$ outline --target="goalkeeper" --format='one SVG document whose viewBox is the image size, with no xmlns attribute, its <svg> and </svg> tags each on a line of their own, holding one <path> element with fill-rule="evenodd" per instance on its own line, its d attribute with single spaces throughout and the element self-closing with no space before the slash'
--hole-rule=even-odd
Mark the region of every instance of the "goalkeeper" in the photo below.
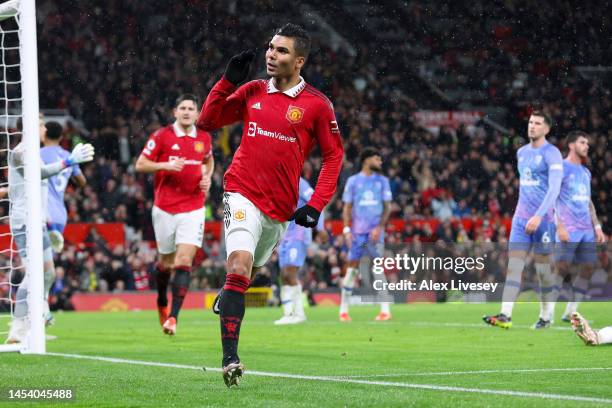
<svg viewBox="0 0 612 408">
<path fill-rule="evenodd" d="M 28 215 L 26 211 L 27 199 L 25 188 L 24 163 L 27 158 L 23 143 L 19 143 L 13 150 L 9 151 L 8 160 L 8 177 L 9 185 L 8 189 L 0 192 L 2 196 L 8 194 L 11 206 L 10 217 L 10 228 L 25 269 L 25 275 L 17 291 L 12 325 L 6 343 L 19 343 L 24 341 L 28 328 L 28 307 L 27 303 L 29 272 L 28 274 L 26 231 L 26 221 Z M 89 144 L 78 144 L 68 158 L 47 164 L 41 164 L 41 203 L 47 203 L 48 178 L 71 166 L 93 160 L 94 154 L 94 147 Z M 45 319 L 49 315 L 47 299 L 50 287 L 55 277 L 53 260 L 50 242 L 46 227 L 46 216 L 44 211 L 41 221 L 43 230 L 44 293 L 46 314 Z M 42 114 L 40 115 L 39 134 L 42 141 L 47 131 Z M 17 125 L 20 132 L 22 128 L 20 120 Z"/>
</svg>

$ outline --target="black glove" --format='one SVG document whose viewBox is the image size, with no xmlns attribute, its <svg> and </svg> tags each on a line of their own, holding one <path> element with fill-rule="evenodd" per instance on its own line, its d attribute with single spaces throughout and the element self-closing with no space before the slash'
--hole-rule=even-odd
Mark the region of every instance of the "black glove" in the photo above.
<svg viewBox="0 0 612 408">
<path fill-rule="evenodd" d="M 305 205 L 305 206 L 298 208 L 294 213 L 289 219 L 289 221 L 295 220 L 296 224 L 304 227 L 313 228 L 317 226 L 320 215 L 319 211 L 309 205 Z"/>
<path fill-rule="evenodd" d="M 237 85 L 244 81 L 247 77 L 249 73 L 251 63 L 255 56 L 255 52 L 252 50 L 247 50 L 233 56 L 230 60 L 226 68 L 225 73 L 225 78 L 233 84 Z"/>
</svg>

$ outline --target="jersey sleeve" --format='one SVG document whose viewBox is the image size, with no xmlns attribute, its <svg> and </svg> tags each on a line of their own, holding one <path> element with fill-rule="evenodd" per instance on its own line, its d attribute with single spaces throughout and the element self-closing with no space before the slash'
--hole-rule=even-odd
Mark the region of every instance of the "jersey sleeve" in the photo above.
<svg viewBox="0 0 612 408">
<path fill-rule="evenodd" d="M 342 196 L 342 201 L 346 203 L 352 203 L 353 201 L 353 193 L 352 182 L 353 178 L 351 177 L 350 176 L 345 185 L 345 187 Z"/>
<path fill-rule="evenodd" d="M 244 112 L 247 94 L 256 86 L 257 81 L 252 81 L 238 88 L 223 76 L 213 87 L 208 95 L 195 125 L 200 129 L 206 131 L 211 131 L 236 122 L 241 120 Z"/>
<path fill-rule="evenodd" d="M 553 146 L 544 153 L 545 160 L 548 165 L 549 175 L 551 171 L 563 171 L 563 159 L 561 154 L 558 148 Z"/>
<path fill-rule="evenodd" d="M 162 147 L 162 140 L 160 136 L 160 132 L 159 130 L 151 135 L 142 151 L 142 155 L 151 160 L 157 162 L 161 153 Z"/>
<path fill-rule="evenodd" d="M 314 193 L 309 201 L 309 205 L 320 211 L 328 204 L 336 190 L 338 177 L 342 167 L 342 161 L 344 152 L 340 132 L 331 104 L 322 104 L 322 108 L 320 114 L 316 116 L 314 126 L 315 137 L 318 143 L 322 158 L 322 165 Z"/>
<path fill-rule="evenodd" d="M 204 157 L 204 162 L 206 162 L 211 158 L 213 154 L 212 143 L 212 139 L 209 133 L 207 131 L 206 134 L 206 142 L 208 146 L 208 150 Z"/>
<path fill-rule="evenodd" d="M 388 202 L 392 200 L 392 194 L 390 186 L 389 179 L 386 177 L 384 177 L 383 186 L 383 201 Z"/>
<path fill-rule="evenodd" d="M 10 150 L 8 156 L 9 164 L 13 167 L 18 168 L 23 166 L 24 164 L 24 156 L 25 154 L 24 149 L 25 151 L 23 144 L 19 143 L 11 152 Z M 20 169 L 19 170 L 23 173 L 23 169 Z"/>
<path fill-rule="evenodd" d="M 548 166 L 548 189 L 541 204 L 537 210 L 536 215 L 543 217 L 555 204 L 559 195 L 563 176 L 563 160 L 560 151 L 555 147 L 554 147 L 547 150 L 544 154 L 544 159 Z"/>
</svg>

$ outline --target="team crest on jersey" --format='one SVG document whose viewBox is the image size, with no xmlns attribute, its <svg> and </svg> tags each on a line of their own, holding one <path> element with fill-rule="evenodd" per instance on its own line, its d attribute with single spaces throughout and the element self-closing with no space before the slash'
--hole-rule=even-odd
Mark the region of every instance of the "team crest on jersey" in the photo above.
<svg viewBox="0 0 612 408">
<path fill-rule="evenodd" d="M 233 216 L 234 220 L 239 221 L 244 221 L 246 218 L 246 214 L 245 210 L 241 209 L 239 209 L 235 211 Z"/>
<path fill-rule="evenodd" d="M 203 152 L 204 150 L 204 143 L 202 142 L 195 142 L 194 147 L 195 151 L 199 153 Z"/>
<path fill-rule="evenodd" d="M 543 158 L 541 155 L 537 155 L 535 158 L 535 162 L 536 164 L 540 164 Z"/>
<path fill-rule="evenodd" d="M 286 117 L 291 124 L 296 124 L 302 121 L 304 114 L 305 110 L 302 108 L 290 105 L 287 110 Z"/>
</svg>

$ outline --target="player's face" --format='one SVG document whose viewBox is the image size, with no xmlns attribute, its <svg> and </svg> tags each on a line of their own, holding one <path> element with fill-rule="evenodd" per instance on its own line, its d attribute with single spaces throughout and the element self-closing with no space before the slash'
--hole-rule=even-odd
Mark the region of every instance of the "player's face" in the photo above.
<svg viewBox="0 0 612 408">
<path fill-rule="evenodd" d="M 44 119 L 41 117 L 39 120 L 39 137 L 41 142 L 44 142 L 46 137 L 47 130 Z"/>
<path fill-rule="evenodd" d="M 371 171 L 377 172 L 381 172 L 382 170 L 382 160 L 381 156 L 377 155 L 369 158 L 369 167 Z"/>
<path fill-rule="evenodd" d="M 588 156 L 589 147 L 589 143 L 588 139 L 582 136 L 580 136 L 574 143 L 570 144 L 570 149 L 574 151 L 581 159 L 586 159 Z"/>
<path fill-rule="evenodd" d="M 302 68 L 306 58 L 297 55 L 294 46 L 294 40 L 293 38 L 276 35 L 270 41 L 266 55 L 266 70 L 268 75 L 275 78 L 287 78 L 292 76 Z"/>
<path fill-rule="evenodd" d="M 195 102 L 189 100 L 185 100 L 180 103 L 174 110 L 174 116 L 175 118 L 181 126 L 188 127 L 192 126 L 195 122 L 197 118 L 197 106 Z"/>
<path fill-rule="evenodd" d="M 543 117 L 531 115 L 529 120 L 528 127 L 528 136 L 530 140 L 537 140 L 541 138 L 546 136 L 550 130 L 550 128 L 545 122 Z"/>
</svg>

